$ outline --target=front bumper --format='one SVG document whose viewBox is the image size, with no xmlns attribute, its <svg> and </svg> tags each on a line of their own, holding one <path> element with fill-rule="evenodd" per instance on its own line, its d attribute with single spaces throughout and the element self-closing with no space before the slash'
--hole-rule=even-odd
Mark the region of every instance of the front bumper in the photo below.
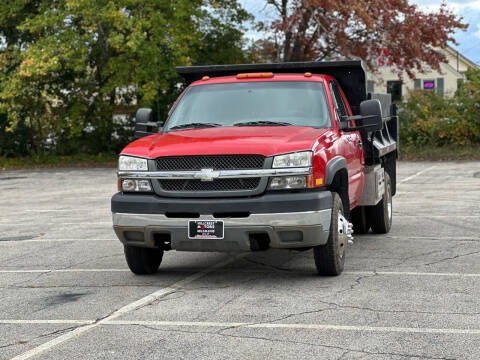
<svg viewBox="0 0 480 360">
<path fill-rule="evenodd" d="M 149 247 L 164 247 L 168 242 L 168 248 L 183 251 L 217 251 L 226 252 L 255 250 L 258 246 L 258 238 L 268 242 L 268 248 L 302 248 L 323 245 L 327 242 L 330 228 L 332 199 L 331 193 L 327 191 L 307 193 L 267 194 L 259 197 L 244 198 L 193 199 L 163 198 L 153 195 L 116 194 L 112 199 L 112 208 L 114 229 L 121 242 L 129 245 Z M 203 220 L 224 220 L 224 239 L 197 239 L 193 240 L 188 238 L 188 219 Z M 228 213 L 241 214 L 241 217 L 227 217 Z M 188 214 L 198 214 L 194 217 L 189 217 Z"/>
</svg>

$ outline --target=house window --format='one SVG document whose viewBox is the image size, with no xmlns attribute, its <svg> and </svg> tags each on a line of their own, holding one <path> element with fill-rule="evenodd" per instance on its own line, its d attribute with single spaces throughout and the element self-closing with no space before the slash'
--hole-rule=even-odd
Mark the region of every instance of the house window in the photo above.
<svg viewBox="0 0 480 360">
<path fill-rule="evenodd" d="M 399 101 L 401 101 L 402 95 L 402 82 L 400 81 L 387 81 L 387 93 L 392 95 L 391 96 L 392 102 Z"/>
<path fill-rule="evenodd" d="M 443 97 L 444 95 L 444 78 L 437 78 L 437 93 L 438 95 Z"/>
</svg>

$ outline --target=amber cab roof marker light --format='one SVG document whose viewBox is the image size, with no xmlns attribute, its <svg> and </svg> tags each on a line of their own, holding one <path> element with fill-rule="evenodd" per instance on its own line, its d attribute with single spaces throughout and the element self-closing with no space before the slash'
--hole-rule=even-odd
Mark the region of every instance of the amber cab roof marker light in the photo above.
<svg viewBox="0 0 480 360">
<path fill-rule="evenodd" d="M 203 76 L 201 80 L 204 81 L 208 80 L 211 78 L 208 76 Z"/>
<path fill-rule="evenodd" d="M 274 76 L 272 72 L 266 72 L 264 73 L 241 73 L 237 74 L 236 78 L 238 79 L 255 78 L 271 78 Z"/>
<path fill-rule="evenodd" d="M 308 72 L 305 72 L 304 75 L 304 77 L 312 77 L 312 73 Z"/>
</svg>

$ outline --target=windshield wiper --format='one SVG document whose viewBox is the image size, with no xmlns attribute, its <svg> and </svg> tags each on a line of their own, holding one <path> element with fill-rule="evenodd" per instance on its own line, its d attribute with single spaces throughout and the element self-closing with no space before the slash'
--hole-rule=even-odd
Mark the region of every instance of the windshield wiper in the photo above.
<svg viewBox="0 0 480 360">
<path fill-rule="evenodd" d="M 175 126 L 172 127 L 168 129 L 169 131 L 172 130 L 187 129 L 194 128 L 213 127 L 217 127 L 222 126 L 221 124 L 213 123 L 190 123 L 186 124 L 183 124 Z"/>
<path fill-rule="evenodd" d="M 243 122 L 235 123 L 234 126 L 288 126 L 293 124 L 285 122 L 265 121 L 250 121 L 248 122 Z"/>
</svg>

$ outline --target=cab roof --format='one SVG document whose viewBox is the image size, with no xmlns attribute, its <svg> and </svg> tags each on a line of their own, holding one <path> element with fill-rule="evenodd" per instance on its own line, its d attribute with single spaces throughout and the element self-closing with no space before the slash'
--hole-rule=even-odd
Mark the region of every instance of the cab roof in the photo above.
<svg viewBox="0 0 480 360">
<path fill-rule="evenodd" d="M 184 78 L 187 86 L 207 76 L 212 78 L 204 82 L 213 83 L 247 81 L 323 81 L 322 75 L 326 75 L 331 76 L 339 82 L 345 94 L 354 114 L 359 114 L 359 103 L 367 99 L 365 70 L 362 61 L 336 61 L 332 62 L 301 62 L 279 63 L 252 64 L 179 67 L 176 68 L 177 73 Z M 274 73 L 274 77 L 258 77 L 241 79 L 237 79 L 237 74 L 248 73 L 267 73 L 269 72 Z M 306 72 L 314 74 L 312 77 L 304 77 Z"/>
<path fill-rule="evenodd" d="M 229 83 L 244 82 L 269 81 L 323 81 L 329 77 L 325 75 L 307 73 L 310 75 L 291 73 L 293 74 L 279 74 L 274 74 L 271 76 L 254 76 L 246 78 L 238 78 L 237 75 L 233 76 L 227 76 L 213 77 L 205 76 L 204 78 L 195 81 L 190 84 L 190 86 L 195 86 L 209 84 Z M 240 73 L 243 74 L 250 74 L 248 73 Z"/>
</svg>

